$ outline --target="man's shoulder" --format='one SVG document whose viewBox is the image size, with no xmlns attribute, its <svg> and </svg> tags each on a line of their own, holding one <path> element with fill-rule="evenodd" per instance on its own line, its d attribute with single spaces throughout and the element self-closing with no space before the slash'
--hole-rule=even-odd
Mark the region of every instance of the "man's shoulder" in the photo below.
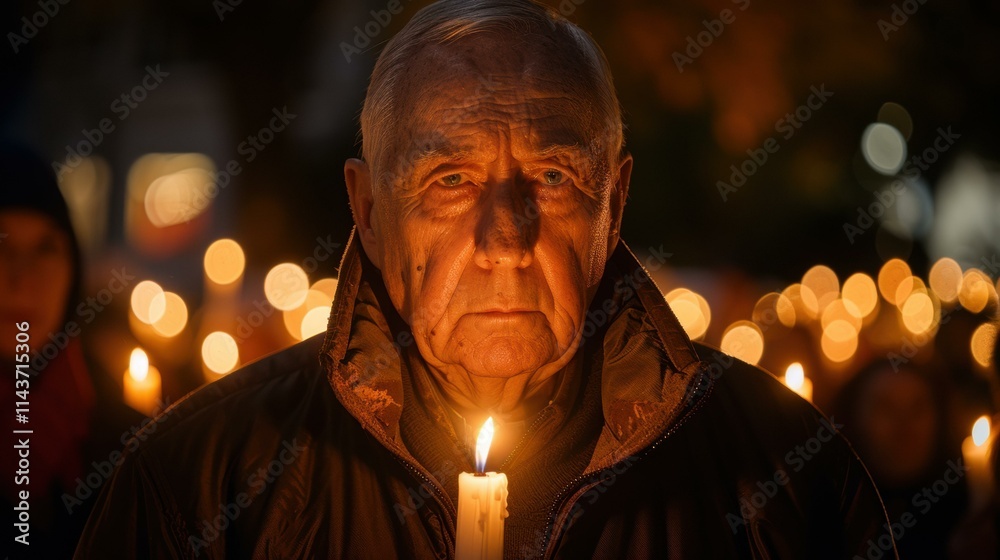
<svg viewBox="0 0 1000 560">
<path fill-rule="evenodd" d="M 711 378 L 715 387 L 730 391 L 736 391 L 740 393 L 750 392 L 756 397 L 766 394 L 782 397 L 795 395 L 776 376 L 759 366 L 747 363 L 720 350 L 705 344 L 694 342 L 699 359 L 706 364 L 708 374 Z M 808 402 L 798 398 L 787 401 L 801 403 L 814 410 Z"/>
<path fill-rule="evenodd" d="M 759 366 L 749 364 L 704 344 L 694 343 L 700 359 L 707 365 L 707 375 L 712 379 L 712 391 L 704 405 L 708 410 L 708 415 L 731 424 L 741 425 L 741 429 L 752 427 L 765 428 L 757 434 L 770 434 L 776 440 L 805 437 L 821 429 L 834 430 L 839 426 L 806 400 L 800 397 L 788 388 L 776 377 Z"/>
<path fill-rule="evenodd" d="M 337 402 L 319 360 L 323 334 L 262 358 L 190 393 L 152 419 L 147 419 L 130 444 L 130 450 L 150 454 L 171 453 L 182 441 L 185 447 L 228 446 L 241 441 L 266 442 L 270 436 L 277 442 L 303 429 L 310 409 L 320 407 L 329 415 L 337 408 Z"/>
<path fill-rule="evenodd" d="M 294 403 L 302 403 L 308 395 L 305 391 L 328 384 L 319 357 L 323 338 L 321 334 L 252 362 L 212 383 L 195 390 L 173 406 L 167 409 L 164 414 L 185 418 L 194 413 L 203 414 L 207 411 L 226 413 L 244 408 L 265 409 Z"/>
</svg>

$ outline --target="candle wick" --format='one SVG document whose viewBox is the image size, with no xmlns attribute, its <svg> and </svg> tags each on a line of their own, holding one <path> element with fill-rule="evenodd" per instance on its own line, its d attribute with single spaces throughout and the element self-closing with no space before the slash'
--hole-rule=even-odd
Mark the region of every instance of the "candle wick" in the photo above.
<svg viewBox="0 0 1000 560">
<path fill-rule="evenodd" d="M 477 472 L 473 474 L 476 477 L 486 477 L 487 475 L 483 472 Z"/>
</svg>

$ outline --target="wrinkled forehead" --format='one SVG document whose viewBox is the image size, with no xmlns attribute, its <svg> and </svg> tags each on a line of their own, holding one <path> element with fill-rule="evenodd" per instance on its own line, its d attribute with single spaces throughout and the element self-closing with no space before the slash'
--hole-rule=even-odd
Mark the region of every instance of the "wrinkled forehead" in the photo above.
<svg viewBox="0 0 1000 560">
<path fill-rule="evenodd" d="M 492 150 L 497 142 L 509 142 L 513 152 L 542 152 L 571 148 L 588 153 L 595 150 L 600 127 L 600 117 L 585 61 L 577 51 L 542 37 L 537 40 L 504 38 L 480 34 L 453 43 L 426 47 L 415 56 L 397 91 L 400 113 L 396 142 L 405 143 L 396 150 L 435 148 L 459 150 L 475 149 Z"/>
</svg>

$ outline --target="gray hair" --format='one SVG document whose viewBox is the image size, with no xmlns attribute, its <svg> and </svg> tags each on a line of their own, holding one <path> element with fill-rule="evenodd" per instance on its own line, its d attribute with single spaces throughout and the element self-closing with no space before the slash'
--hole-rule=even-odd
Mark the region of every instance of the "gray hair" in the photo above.
<svg viewBox="0 0 1000 560">
<path fill-rule="evenodd" d="M 398 121 L 397 90 L 410 60 L 426 46 L 447 44 L 478 33 L 489 32 L 501 34 L 539 34 L 562 42 L 575 49 L 578 56 L 589 64 L 581 69 L 583 82 L 589 85 L 602 121 L 602 138 L 612 155 L 620 156 L 624 149 L 622 116 L 609 65 L 603 52 L 589 34 L 554 10 L 530 0 L 440 0 L 416 12 L 413 17 L 385 46 L 374 67 L 361 114 L 362 157 L 374 168 L 383 169 L 382 162 Z"/>
</svg>

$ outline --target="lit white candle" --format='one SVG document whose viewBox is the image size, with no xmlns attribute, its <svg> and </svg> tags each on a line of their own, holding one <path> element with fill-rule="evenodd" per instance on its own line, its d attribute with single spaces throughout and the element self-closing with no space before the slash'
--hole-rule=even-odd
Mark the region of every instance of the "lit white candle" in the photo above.
<svg viewBox="0 0 1000 560">
<path fill-rule="evenodd" d="M 476 473 L 461 473 L 459 479 L 459 496 L 457 526 L 456 555 L 457 560 L 503 560 L 503 545 L 504 519 L 508 516 L 507 507 L 507 478 L 504 473 L 484 472 L 486 459 L 492 439 L 494 430 L 492 418 L 488 418 L 479 434 L 476 447 Z"/>
<path fill-rule="evenodd" d="M 798 362 L 794 362 L 787 367 L 783 382 L 785 385 L 805 399 L 811 402 L 813 394 L 813 386 L 811 380 L 805 377 L 802 365 Z"/>
<path fill-rule="evenodd" d="M 990 460 L 990 453 L 993 439 L 990 435 L 991 429 L 989 416 L 982 416 L 973 425 L 971 436 L 964 440 L 962 446 L 963 459 L 966 466 L 971 510 L 978 511 L 991 500 L 994 490 L 994 484 Z"/>
<path fill-rule="evenodd" d="M 130 365 L 123 378 L 124 396 L 125 403 L 134 409 L 151 417 L 156 411 L 161 401 L 161 377 L 159 372 L 156 368 L 149 365 L 148 357 L 143 350 L 135 348 L 130 357 Z"/>
</svg>

